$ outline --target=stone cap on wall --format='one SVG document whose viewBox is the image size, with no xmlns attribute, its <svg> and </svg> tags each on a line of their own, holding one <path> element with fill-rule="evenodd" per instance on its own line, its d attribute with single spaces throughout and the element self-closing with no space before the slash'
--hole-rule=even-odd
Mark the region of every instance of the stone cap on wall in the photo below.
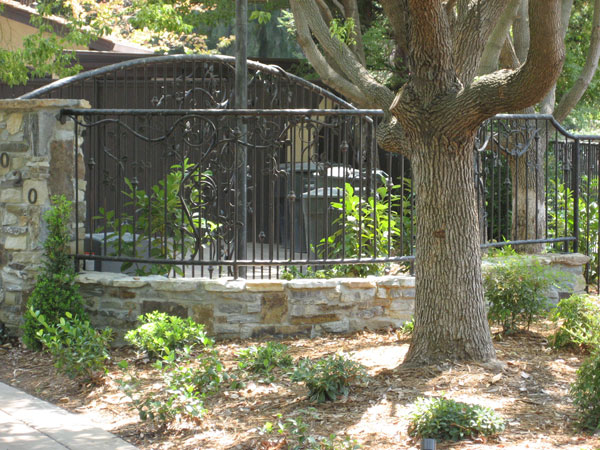
<svg viewBox="0 0 600 450">
<path fill-rule="evenodd" d="M 73 108 L 90 108 L 91 106 L 87 100 L 71 99 L 0 99 L 0 111 L 4 112 L 29 111 L 29 112 L 40 109 L 50 109 Z"/>
<path fill-rule="evenodd" d="M 392 287 L 415 288 L 414 277 L 407 275 L 381 276 L 380 277 L 370 276 L 365 278 L 297 279 L 290 280 L 278 279 L 265 280 L 237 279 L 226 277 L 212 279 L 206 278 L 169 278 L 161 275 L 139 276 L 129 275 L 120 273 L 84 271 L 77 275 L 76 282 L 82 285 L 97 285 L 127 288 L 137 288 L 148 286 L 156 290 L 191 291 L 201 288 L 210 292 L 240 292 L 244 291 L 263 292 L 273 292 L 282 291 L 286 288 L 291 290 L 334 289 L 342 287 L 360 289 L 367 289 L 379 287 L 394 288 Z"/>
<path fill-rule="evenodd" d="M 537 259 L 541 264 L 548 265 L 583 266 L 591 261 L 591 257 L 578 253 L 545 253 L 543 254 L 520 254 L 515 256 L 529 257 Z M 511 256 L 499 256 L 495 257 L 484 257 L 483 263 L 493 264 L 511 258 Z"/>
</svg>

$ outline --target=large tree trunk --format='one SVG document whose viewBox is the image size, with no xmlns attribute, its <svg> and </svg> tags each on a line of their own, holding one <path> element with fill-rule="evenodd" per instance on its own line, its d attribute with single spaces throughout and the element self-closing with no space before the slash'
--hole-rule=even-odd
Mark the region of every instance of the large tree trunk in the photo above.
<svg viewBox="0 0 600 450">
<path fill-rule="evenodd" d="M 562 68 L 564 49 L 559 29 L 559 0 L 530 0 L 529 24 L 531 40 L 526 61 L 515 70 L 499 71 L 479 77 L 474 77 L 486 43 L 507 4 L 507 0 L 488 0 L 484 2 L 424 0 L 381 0 L 384 11 L 406 57 L 405 62 L 409 70 L 408 81 L 395 95 L 375 80 L 349 46 L 333 36 L 314 0 L 289 0 L 296 23 L 298 39 L 308 59 L 325 82 L 362 106 L 380 108 L 386 111 L 386 119 L 378 128 L 378 141 L 385 149 L 400 152 L 411 159 L 417 196 L 416 291 L 415 333 L 407 358 L 408 363 L 431 363 L 445 359 L 487 361 L 495 358 L 485 311 L 481 273 L 480 241 L 474 175 L 473 146 L 475 132 L 483 121 L 500 112 L 518 111 L 539 101 L 554 83 Z"/>
<path fill-rule="evenodd" d="M 485 309 L 481 270 L 481 258 L 477 204 L 474 183 L 474 156 L 473 151 L 474 137 L 469 137 L 463 142 L 455 142 L 423 136 L 419 141 L 414 142 L 412 163 L 416 195 L 416 208 L 417 224 L 415 273 L 416 284 L 415 331 L 405 362 L 412 364 L 427 363 L 449 359 L 488 361 L 495 358 Z"/>
</svg>

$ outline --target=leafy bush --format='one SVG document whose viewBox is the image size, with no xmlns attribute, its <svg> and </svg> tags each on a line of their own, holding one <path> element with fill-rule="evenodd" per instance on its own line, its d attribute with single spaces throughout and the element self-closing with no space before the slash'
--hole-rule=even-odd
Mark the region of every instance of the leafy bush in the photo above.
<svg viewBox="0 0 600 450">
<path fill-rule="evenodd" d="M 44 315 L 31 309 L 29 314 L 36 319 L 41 327 L 37 334 L 39 340 L 52 356 L 57 369 L 72 378 L 81 378 L 87 381 L 98 381 L 106 371 L 105 361 L 110 358 L 108 347 L 112 337 L 112 331 L 109 327 L 101 331 L 95 330 L 88 321 L 83 321 L 68 312 L 57 323 L 52 325 L 48 324 Z"/>
<path fill-rule="evenodd" d="M 123 379 L 119 381 L 122 390 L 130 397 L 142 420 L 150 420 L 160 422 L 164 425 L 172 420 L 184 418 L 200 419 L 206 411 L 204 404 L 204 398 L 208 395 L 218 392 L 221 388 L 222 383 L 229 380 L 222 363 L 219 359 L 216 351 L 212 350 L 203 352 L 192 362 L 191 357 L 191 348 L 188 346 L 179 351 L 180 355 L 176 358 L 176 352 L 170 352 L 161 360 L 155 362 L 153 367 L 161 372 L 164 387 L 157 392 L 152 392 L 141 395 L 140 383 L 138 379 L 130 374 L 127 379 Z M 128 371 L 128 363 L 122 360 L 119 364 L 124 371 Z"/>
<path fill-rule="evenodd" d="M 282 443 L 287 443 L 286 448 L 297 450 L 357 450 L 362 447 L 348 436 L 342 438 L 332 434 L 326 437 L 309 435 L 309 426 L 305 423 L 301 417 L 283 419 L 281 414 L 278 414 L 276 423 L 266 422 L 259 433 L 265 436 L 277 434 L 280 438 L 275 447 Z"/>
<path fill-rule="evenodd" d="M 240 351 L 238 356 L 240 361 L 238 365 L 240 369 L 246 370 L 257 373 L 269 374 L 275 367 L 281 367 L 285 368 L 289 367 L 293 364 L 293 360 L 291 356 L 288 352 L 288 347 L 280 343 L 274 342 L 267 342 L 266 344 L 258 347 L 254 346 Z"/>
<path fill-rule="evenodd" d="M 71 211 L 71 202 L 67 201 L 64 196 L 56 197 L 52 197 L 53 207 L 43 215 L 48 227 L 48 236 L 44 244 L 44 265 L 38 276 L 35 287 L 27 302 L 27 308 L 24 315 L 24 323 L 22 328 L 24 332 L 23 341 L 27 347 L 37 350 L 42 348 L 39 338 L 38 331 L 41 327 L 37 317 L 32 312 L 38 312 L 42 315 L 49 326 L 56 324 L 69 313 L 84 323 L 87 319 L 87 315 L 84 310 L 83 303 L 78 287 L 74 282 L 75 276 L 73 261 L 70 256 L 70 249 L 71 235 L 69 231 L 69 226 Z"/>
<path fill-rule="evenodd" d="M 147 192 L 135 185 L 132 180 L 125 178 L 126 190 L 121 193 L 127 198 L 124 204 L 125 209 L 118 217 L 114 211 L 99 210 L 99 215 L 93 218 L 102 221 L 97 230 L 107 230 L 107 240 L 120 240 L 120 255 L 131 257 L 147 257 L 148 248 L 140 243 L 146 243 L 149 247 L 150 256 L 154 258 L 174 260 L 183 256 L 190 257 L 199 245 L 213 241 L 218 230 L 218 225 L 205 217 L 206 202 L 202 195 L 202 186 L 206 185 L 212 173 L 208 171 L 201 173 L 197 171 L 197 166 L 185 159 L 181 165 L 173 165 L 170 172 Z M 183 274 L 181 267 L 169 264 L 153 264 L 137 267 L 135 273 L 140 276 L 156 274 L 167 275 L 171 272 L 178 274 Z M 186 216 L 188 210 L 182 203 L 181 195 L 185 196 L 188 202 L 194 205 L 195 214 Z M 132 267 L 133 262 L 124 262 L 120 270 L 125 271 Z M 123 235 L 136 236 L 135 241 L 122 239 Z M 135 216 L 124 212 L 129 208 L 135 208 Z"/>
<path fill-rule="evenodd" d="M 595 349 L 591 356 L 587 358 L 577 372 L 577 377 L 575 382 L 571 387 L 571 395 L 579 416 L 579 422 L 582 428 L 586 429 L 595 430 L 600 429 L 600 349 Z"/>
<path fill-rule="evenodd" d="M 589 348 L 596 346 L 600 346 L 600 304 L 593 300 L 593 298 L 587 295 L 572 295 L 572 296 L 559 302 L 553 313 L 552 319 L 556 322 L 561 322 L 557 331 L 549 337 L 549 344 L 555 348 L 561 348 L 566 346 L 573 345 Z"/>
<path fill-rule="evenodd" d="M 582 175 L 580 184 L 581 188 L 578 201 L 579 221 L 579 239 L 578 244 L 580 249 L 587 249 L 586 253 L 592 258 L 589 268 L 588 280 L 589 284 L 598 280 L 598 249 L 600 222 L 600 211 L 597 200 L 599 189 L 599 180 L 596 176 L 590 179 L 586 175 Z M 548 230 L 555 233 L 564 230 L 571 235 L 575 235 L 574 224 L 575 224 L 574 207 L 575 203 L 572 189 L 565 184 L 550 180 L 550 185 L 548 189 L 548 205 L 554 205 L 548 212 Z"/>
<path fill-rule="evenodd" d="M 549 304 L 545 294 L 551 287 L 559 282 L 560 276 L 551 272 L 534 258 L 521 257 L 505 258 L 501 263 L 487 268 L 484 272 L 484 281 L 485 297 L 489 303 L 488 318 L 491 323 L 501 325 L 504 333 L 511 333 L 517 331 L 519 326 L 525 324 L 528 329 L 532 321 L 546 314 Z"/>
<path fill-rule="evenodd" d="M 130 374 L 125 378 L 118 380 L 121 390 L 132 399 L 133 406 L 137 409 L 141 420 L 149 420 L 158 422 L 163 426 L 176 419 L 185 417 L 198 418 L 202 417 L 206 411 L 203 400 L 202 395 L 193 389 L 188 390 L 175 385 L 166 385 L 160 391 L 141 394 L 141 380 Z M 122 360 L 119 364 L 122 370 L 128 371 L 128 366 L 127 361 Z"/>
<path fill-rule="evenodd" d="M 393 186 L 390 190 L 385 186 L 377 188 L 375 196 L 365 199 L 356 194 L 352 186 L 346 182 L 343 201 L 332 202 L 329 207 L 339 211 L 339 216 L 332 222 L 339 228 L 319 243 L 317 251 L 320 257 L 335 258 L 379 257 L 392 256 L 403 249 L 398 248 L 401 241 L 400 237 L 405 235 L 404 245 L 410 250 L 410 235 L 408 231 L 411 223 L 410 213 L 411 207 L 410 199 L 394 192 L 402 186 Z M 381 273 L 382 264 L 359 264 L 357 265 L 335 265 L 330 276 L 356 276 L 377 275 Z M 397 212 L 398 208 L 405 212 L 404 217 Z"/>
<path fill-rule="evenodd" d="M 185 319 L 160 312 L 154 310 L 154 312 L 139 316 L 138 321 L 142 324 L 134 330 L 127 331 L 125 338 L 127 341 L 140 350 L 147 352 L 149 356 L 154 358 L 166 355 L 182 348 L 187 345 L 192 346 L 197 344 L 201 344 L 206 347 L 210 347 L 214 345 L 214 341 L 208 337 L 204 331 L 204 325 L 195 322 L 189 318 Z"/>
<path fill-rule="evenodd" d="M 497 434 L 504 430 L 505 424 L 504 420 L 493 410 L 482 406 L 463 403 L 441 397 L 443 398 L 420 398 L 416 400 L 413 410 L 410 415 L 410 421 L 408 432 L 409 436 L 455 441 L 480 435 L 488 436 Z"/>
<path fill-rule="evenodd" d="M 292 380 L 297 381 L 304 382 L 309 390 L 309 399 L 321 403 L 327 401 L 335 401 L 338 395 L 346 396 L 349 392 L 351 382 L 365 382 L 367 379 L 367 374 L 364 366 L 341 355 L 335 355 L 320 359 L 316 361 L 306 360 L 302 360 L 292 375 Z"/>
<path fill-rule="evenodd" d="M 402 325 L 400 330 L 402 334 L 409 335 L 413 333 L 415 324 L 414 321 L 414 317 L 411 317 L 411 319 L 404 322 Z"/>
<path fill-rule="evenodd" d="M 193 391 L 204 394 L 212 394 L 219 391 L 223 382 L 229 379 L 225 371 L 224 366 L 220 360 L 218 354 L 214 349 L 200 354 L 195 360 L 193 365 L 187 366 L 180 364 L 176 359 L 173 352 L 164 359 L 155 363 L 155 367 L 163 371 L 167 385 L 188 392 Z M 189 346 L 187 352 L 189 355 Z"/>
</svg>

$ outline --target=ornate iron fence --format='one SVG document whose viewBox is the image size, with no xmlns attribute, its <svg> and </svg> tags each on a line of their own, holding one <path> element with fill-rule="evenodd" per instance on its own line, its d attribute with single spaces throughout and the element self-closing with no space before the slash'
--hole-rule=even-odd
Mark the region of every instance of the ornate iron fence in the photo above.
<svg viewBox="0 0 600 450">
<path fill-rule="evenodd" d="M 407 162 L 388 153 L 380 153 L 375 143 L 376 122 L 372 119 L 379 111 L 339 110 L 67 110 L 63 113 L 76 121 L 77 127 L 85 130 L 84 148 L 87 189 L 87 232 L 85 253 L 79 258 L 97 262 L 96 270 L 129 270 L 143 274 L 206 276 L 239 275 L 242 267 L 248 277 L 279 277 L 285 266 L 296 266 L 300 272 L 308 266 L 355 265 L 358 273 L 375 270 L 375 263 L 409 262 L 414 230 L 410 182 L 404 175 Z M 247 221 L 243 223 L 239 212 L 240 162 L 246 160 L 245 175 Z M 239 249 L 240 234 L 246 236 L 247 248 Z M 244 136 L 240 132 L 240 120 L 248 131 Z"/>
<path fill-rule="evenodd" d="M 99 270 L 122 270 L 181 275 L 279 277 L 285 269 L 298 272 L 335 266 L 337 270 L 363 274 L 380 269 L 372 264 L 404 264 L 412 260 L 416 222 L 409 161 L 378 149 L 374 137 L 381 112 L 357 110 L 334 94 L 275 67 L 248 61 L 249 111 L 233 111 L 234 58 L 202 55 L 173 55 L 128 61 L 63 79 L 21 97 L 26 98 L 87 98 L 95 109 L 64 111 L 86 132 L 83 140 L 87 188 L 87 245 L 78 258 Z M 600 137 L 571 135 L 549 116 L 502 115 L 483 124 L 478 134 L 474 180 L 478 194 L 482 248 L 513 246 L 520 251 L 580 251 L 593 257 L 587 273 L 589 281 L 598 282 L 598 157 Z"/>
<path fill-rule="evenodd" d="M 213 276 L 281 277 L 287 271 L 302 273 L 335 266 L 337 273 L 361 275 L 389 270 L 392 264 L 408 264 L 413 258 L 416 221 L 409 163 L 400 156 L 379 150 L 374 139 L 380 111 L 372 110 L 98 110 L 64 110 L 85 132 L 84 146 L 88 198 L 86 251 L 78 259 L 94 261 L 96 270 L 117 270 L 180 276 Z M 478 135 L 475 181 L 479 198 L 482 248 L 512 245 L 519 251 L 583 251 L 595 259 L 588 271 L 589 279 L 597 279 L 598 227 L 598 137 L 570 135 L 548 116 L 498 116 L 482 126 Z M 246 160 L 247 223 L 239 221 L 240 161 Z M 246 249 L 239 249 L 239 234 L 246 236 Z M 239 133 L 241 120 L 248 131 L 246 135 Z"/>
<path fill-rule="evenodd" d="M 581 252 L 591 257 L 592 261 L 586 269 L 586 277 L 589 283 L 599 287 L 598 268 L 599 236 L 600 226 L 598 205 L 600 199 L 598 186 L 600 158 L 600 136 L 576 135 L 568 132 L 549 115 L 499 115 L 485 123 L 479 130 L 479 153 L 476 170 L 480 203 L 483 247 L 504 246 L 511 240 L 518 250 L 533 252 L 546 251 Z"/>
</svg>

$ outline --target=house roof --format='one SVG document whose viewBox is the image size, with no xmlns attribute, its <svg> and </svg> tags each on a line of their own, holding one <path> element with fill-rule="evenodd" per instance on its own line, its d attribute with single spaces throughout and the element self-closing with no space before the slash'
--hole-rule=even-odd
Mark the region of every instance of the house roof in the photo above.
<svg viewBox="0 0 600 450">
<path fill-rule="evenodd" d="M 31 26 L 30 19 L 32 15 L 37 15 L 36 9 L 27 5 L 34 3 L 29 0 L 16 1 L 11 0 L 0 0 L 0 5 L 3 5 L 3 10 L 0 14 L 8 19 L 27 25 Z M 113 38 L 102 37 L 91 42 L 88 47 L 90 50 L 115 52 L 120 53 L 137 53 L 148 54 L 153 53 L 153 51 L 125 41 L 120 41 Z M 45 19 L 53 26 L 56 33 L 60 34 L 66 30 L 66 22 L 63 18 L 56 16 L 50 16 Z"/>
</svg>

